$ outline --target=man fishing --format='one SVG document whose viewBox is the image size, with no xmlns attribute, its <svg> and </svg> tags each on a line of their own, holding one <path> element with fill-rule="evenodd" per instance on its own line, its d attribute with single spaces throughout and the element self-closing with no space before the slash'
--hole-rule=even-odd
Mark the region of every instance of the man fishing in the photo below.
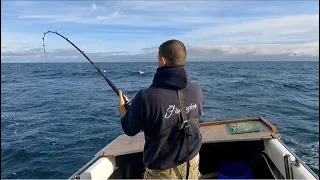
<svg viewBox="0 0 320 180">
<path fill-rule="evenodd" d="M 199 153 L 202 143 L 202 137 L 200 131 L 199 122 L 203 106 L 203 94 L 199 85 L 191 82 L 190 74 L 185 66 L 186 58 L 186 49 L 183 43 L 177 40 L 169 40 L 160 45 L 158 53 L 158 68 L 153 80 L 153 84 L 148 88 L 140 90 L 132 101 L 128 109 L 125 108 L 125 102 L 129 99 L 119 91 L 119 100 L 118 105 L 123 131 L 129 136 L 133 136 L 143 130 L 145 135 L 145 143 L 143 157 L 143 161 L 146 168 L 144 175 L 144 179 L 198 179 L 201 175 L 198 169 L 199 165 Z"/>
</svg>

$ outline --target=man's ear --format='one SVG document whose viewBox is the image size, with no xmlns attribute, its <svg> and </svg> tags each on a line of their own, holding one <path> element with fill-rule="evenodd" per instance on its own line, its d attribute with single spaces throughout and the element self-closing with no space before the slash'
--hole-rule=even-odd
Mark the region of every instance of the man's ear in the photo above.
<svg viewBox="0 0 320 180">
<path fill-rule="evenodd" d="M 168 63 L 167 59 L 163 57 L 160 57 L 160 59 L 163 65 L 166 66 Z"/>
</svg>

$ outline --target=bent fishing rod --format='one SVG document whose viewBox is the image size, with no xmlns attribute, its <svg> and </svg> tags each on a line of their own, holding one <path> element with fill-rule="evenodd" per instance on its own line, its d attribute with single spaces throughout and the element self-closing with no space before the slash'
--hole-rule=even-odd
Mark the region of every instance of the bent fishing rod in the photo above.
<svg viewBox="0 0 320 180">
<path fill-rule="evenodd" d="M 51 33 L 58 35 L 67 41 L 77 49 L 91 64 L 103 77 L 106 81 L 116 93 L 119 97 L 119 90 L 106 76 L 90 59 L 84 52 L 84 51 L 81 50 L 73 43 L 67 38 L 55 31 L 48 31 L 43 33 L 45 34 L 44 35 L 42 39 L 43 40 L 43 44 L 45 56 L 46 56 L 45 45 L 44 41 L 45 39 L 46 34 Z M 130 105 L 131 101 L 126 101 L 126 99 L 124 96 L 125 104 L 126 109 L 128 109 L 129 105 Z"/>
</svg>

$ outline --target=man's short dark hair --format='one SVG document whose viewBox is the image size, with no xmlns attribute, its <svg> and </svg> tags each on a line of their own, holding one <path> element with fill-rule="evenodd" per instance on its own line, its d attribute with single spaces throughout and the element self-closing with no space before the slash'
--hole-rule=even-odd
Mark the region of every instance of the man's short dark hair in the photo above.
<svg viewBox="0 0 320 180">
<path fill-rule="evenodd" d="M 186 49 L 184 45 L 181 41 L 172 39 L 174 40 L 171 40 L 167 41 L 160 45 L 159 50 L 159 56 L 164 57 L 168 60 L 168 65 L 171 66 L 177 66 L 184 65 L 186 60 Z"/>
</svg>

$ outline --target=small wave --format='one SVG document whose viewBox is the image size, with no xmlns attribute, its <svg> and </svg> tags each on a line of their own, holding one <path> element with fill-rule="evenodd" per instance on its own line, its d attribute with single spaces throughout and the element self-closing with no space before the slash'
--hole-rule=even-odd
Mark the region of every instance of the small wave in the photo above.
<svg viewBox="0 0 320 180">
<path fill-rule="evenodd" d="M 20 148 L 14 149 L 10 148 L 8 149 L 3 149 L 1 150 L 1 154 L 2 158 L 1 159 L 2 163 L 6 164 L 9 160 L 11 162 L 13 161 L 22 163 L 23 162 L 27 162 L 31 160 L 34 157 L 40 155 L 37 153 L 33 153 L 25 149 L 18 149 Z"/>
<path fill-rule="evenodd" d="M 240 69 L 240 67 L 238 66 L 231 66 L 228 68 L 233 69 Z"/>
<path fill-rule="evenodd" d="M 34 74 L 38 74 L 45 73 L 48 71 L 44 70 L 41 70 L 39 66 L 38 70 L 35 70 L 30 73 Z"/>
<path fill-rule="evenodd" d="M 309 101 L 305 102 L 301 97 L 301 99 L 295 100 L 286 99 L 282 101 L 285 108 L 289 109 L 293 109 L 291 110 L 298 112 L 305 113 L 306 110 L 318 110 L 318 107 L 317 107 L 313 105 L 308 104 L 306 103 L 310 103 Z M 288 106 L 285 106 L 286 105 Z M 303 109 L 304 108 L 306 109 Z"/>
<path fill-rule="evenodd" d="M 14 80 L 1 80 L 1 83 L 16 83 L 23 82 L 18 80 L 12 79 Z"/>
<path fill-rule="evenodd" d="M 305 84 L 296 84 L 290 83 L 286 83 L 282 85 L 284 88 L 294 89 L 299 90 L 305 90 L 309 87 Z"/>
<path fill-rule="evenodd" d="M 55 78 L 58 77 L 63 76 L 63 73 L 61 72 L 52 72 L 48 71 L 46 72 L 33 74 L 32 76 L 36 78 L 41 78 L 45 79 L 49 77 L 49 79 Z"/>
<path fill-rule="evenodd" d="M 131 71 L 127 71 L 125 72 L 120 73 L 118 72 L 113 73 L 113 77 L 112 78 L 113 80 L 117 80 L 120 79 L 121 81 L 125 78 L 126 79 L 131 78 L 129 79 L 136 77 L 140 77 L 141 73 L 140 75 L 139 70 L 137 74 L 137 71 L 133 71 L 129 72 Z M 144 73 L 145 76 L 147 73 Z"/>
<path fill-rule="evenodd" d="M 301 158 L 315 173 L 319 173 L 319 142 L 313 142 L 315 143 L 311 143 L 305 146 L 306 149 L 308 149 L 308 153 L 303 152 L 299 150 L 298 152 L 296 149 L 298 157 L 299 156 L 301 156 Z"/>
<path fill-rule="evenodd" d="M 18 79 L 19 80 L 15 79 L 11 79 L 13 80 L 1 80 L 1 83 L 17 83 L 24 82 L 22 80 Z"/>
<path fill-rule="evenodd" d="M 282 140 L 287 143 L 287 142 L 290 143 L 294 144 L 298 144 L 298 141 L 294 139 L 282 137 Z"/>
<path fill-rule="evenodd" d="M 256 85 L 254 83 L 245 81 L 246 80 L 240 80 L 242 81 L 237 81 L 229 85 L 234 88 L 239 88 L 251 86 Z"/>
<path fill-rule="evenodd" d="M 263 84 L 270 83 L 274 84 L 278 82 L 275 81 L 270 79 L 263 79 L 259 81 L 261 82 L 259 83 Z"/>
<path fill-rule="evenodd" d="M 257 77 L 257 75 L 253 74 L 242 74 L 244 75 L 239 75 L 239 77 L 250 79 L 253 79 Z"/>
<path fill-rule="evenodd" d="M 68 176 L 67 173 L 63 173 L 61 172 L 65 170 L 64 169 L 60 169 L 60 171 L 55 171 L 51 170 L 47 171 L 42 167 L 38 164 L 39 162 L 32 163 L 37 165 L 34 166 L 39 166 L 41 167 L 36 167 L 31 170 L 25 169 L 21 169 L 17 170 L 16 168 L 15 172 L 7 173 L 3 173 L 3 175 L 2 175 L 4 179 L 57 179 L 54 177 L 64 177 Z"/>
<path fill-rule="evenodd" d="M 83 71 L 85 72 L 73 72 L 72 71 L 71 76 L 90 76 L 98 74 L 96 73 L 98 72 L 94 72 L 90 71 L 91 72 L 87 71 Z"/>
</svg>

